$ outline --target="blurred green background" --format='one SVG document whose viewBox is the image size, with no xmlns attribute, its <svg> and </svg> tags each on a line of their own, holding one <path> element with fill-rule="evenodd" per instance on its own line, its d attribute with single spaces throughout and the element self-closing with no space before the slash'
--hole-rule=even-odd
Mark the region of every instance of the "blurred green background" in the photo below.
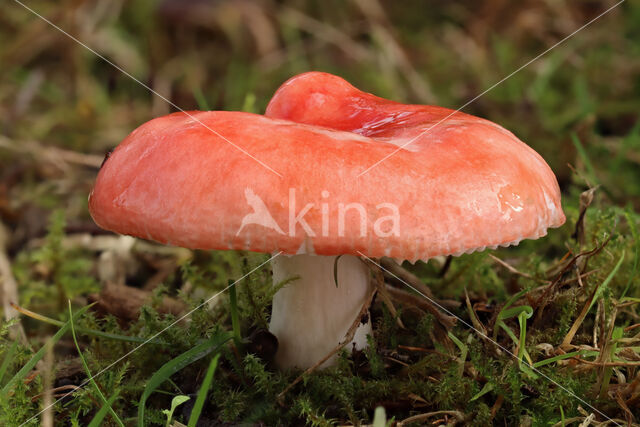
<svg viewBox="0 0 640 427">
<path fill-rule="evenodd" d="M 326 0 L 322 1 L 74 0 L 53 2 L 29 0 L 26 5 L 184 110 L 242 110 L 261 113 L 277 87 L 292 75 L 313 69 L 340 75 L 360 89 L 404 103 L 432 104 L 457 109 L 616 3 L 612 1 L 579 0 L 571 1 L 520 0 L 446 1 Z M 98 255 L 93 252 L 67 253 L 70 259 L 55 259 L 56 239 L 79 233 L 101 234 L 88 215 L 86 199 L 104 155 L 141 123 L 176 110 L 171 105 L 14 1 L 4 1 L 0 14 L 0 219 L 7 231 L 2 244 L 17 277 L 21 305 L 65 320 L 66 296 L 85 303 L 87 295 L 100 289 L 94 264 Z M 640 208 L 640 2 L 627 1 L 476 100 L 462 111 L 500 123 L 540 153 L 557 173 L 569 222 L 549 243 L 527 244 L 509 253 L 539 273 L 540 264 L 562 256 L 578 216 L 580 192 L 598 185 L 592 243 L 610 225 L 625 222 L 614 218 L 626 207 L 630 224 Z M 620 279 L 620 289 L 635 278 L 629 227 L 624 226 L 610 258 L 600 260 L 603 279 L 626 247 L 628 275 Z M 275 412 L 263 419 L 323 424 L 312 397 L 297 401 L 296 418 L 279 418 Z M 511 424 L 525 412 L 510 396 L 493 420 Z M 16 404 L 3 407 L 5 419 L 26 420 L 38 407 L 37 399 L 21 408 Z M 342 421 L 365 420 L 370 405 L 364 409 L 356 406 L 353 413 L 331 410 L 331 415 Z M 482 384 L 470 388 L 462 401 L 452 398 L 431 408 L 464 407 L 464 400 L 481 390 Z M 464 286 L 476 287 L 472 281 L 449 289 L 433 287 L 445 297 L 464 298 Z M 37 348 L 47 334 L 36 324 L 26 323 L 27 334 Z M 208 254 L 195 254 L 194 266 L 217 260 L 223 266 L 234 263 Z M 230 411 L 220 418 L 227 421 L 247 419 L 245 410 Z M 143 271 L 127 282 L 135 286 L 152 273 Z M 143 379 L 129 385 L 132 396 L 139 392 Z M 85 398 L 82 415 L 91 414 L 92 402 Z M 17 360 L 28 361 L 29 350 L 26 346 Z M 163 420 L 158 408 L 169 406 L 163 401 L 157 405 L 156 420 Z M 236 270 L 220 267 L 215 273 L 219 276 Z M 625 411 L 617 408 L 610 413 L 624 418 Z M 54 287 L 61 277 L 74 281 Z M 36 392 L 24 390 L 25 403 Z M 541 425 L 556 416 L 554 407 Z M 488 298 L 507 298 L 498 290 Z M 230 408 L 242 399 L 232 394 Z M 579 417 L 576 404 L 566 410 Z M 417 268 L 428 280 L 429 268 Z M 627 323 L 640 318 L 632 312 Z M 486 297 L 481 290 L 472 299 Z M 98 355 L 92 363 L 102 366 Z M 398 415 L 411 413 L 400 408 Z"/>
</svg>

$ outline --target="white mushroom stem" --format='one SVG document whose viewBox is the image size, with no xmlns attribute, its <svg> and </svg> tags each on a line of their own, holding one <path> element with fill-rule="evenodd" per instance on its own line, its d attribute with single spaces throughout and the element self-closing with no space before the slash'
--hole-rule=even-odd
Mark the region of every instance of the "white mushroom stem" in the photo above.
<svg viewBox="0 0 640 427">
<path fill-rule="evenodd" d="M 335 348 L 344 338 L 366 300 L 371 286 L 368 269 L 362 261 L 355 256 L 344 255 L 338 260 L 337 273 L 337 288 L 334 278 L 334 270 L 335 256 L 304 255 L 278 256 L 272 261 L 274 285 L 296 276 L 300 278 L 280 288 L 274 297 L 271 319 L 269 330 L 278 338 L 278 348 L 275 358 L 276 363 L 281 369 L 294 368 L 305 369 L 313 365 Z M 344 346 L 347 351 L 366 347 L 367 341 L 366 336 L 371 333 L 371 324 L 369 318 L 365 323 L 359 325 L 352 342 Z M 336 358 L 330 358 L 322 367 L 328 367 Z"/>
</svg>

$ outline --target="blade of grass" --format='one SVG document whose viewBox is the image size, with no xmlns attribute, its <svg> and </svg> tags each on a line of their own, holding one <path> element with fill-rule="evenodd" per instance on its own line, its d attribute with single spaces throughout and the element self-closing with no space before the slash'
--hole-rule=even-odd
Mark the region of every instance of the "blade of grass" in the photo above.
<svg viewBox="0 0 640 427">
<path fill-rule="evenodd" d="M 480 392 L 479 392 L 474 396 L 470 399 L 470 401 L 474 401 L 478 399 L 484 395 L 490 392 L 494 389 L 494 387 L 492 383 L 487 382 L 483 387 Z"/>
<path fill-rule="evenodd" d="M 459 365 L 460 363 L 458 374 L 461 378 L 465 370 L 464 369 L 465 362 L 468 352 L 468 347 L 454 335 L 450 332 L 448 332 L 449 338 L 454 342 L 461 352 L 459 360 Z"/>
<path fill-rule="evenodd" d="M 527 289 L 523 289 L 511 297 L 504 305 L 501 310 L 501 312 L 507 309 L 529 291 Z"/>
<path fill-rule="evenodd" d="M 536 368 L 562 360 L 574 357 L 581 356 L 596 356 L 600 353 L 598 351 L 588 350 L 578 350 L 580 351 L 575 351 L 551 357 L 537 362 L 533 364 L 533 367 Z"/>
<path fill-rule="evenodd" d="M 0 365 L 0 384 L 1 384 L 7 369 L 9 365 L 13 358 L 13 356 L 17 348 L 18 342 L 18 340 L 15 340 L 7 351 L 3 360 L 2 365 Z"/>
<path fill-rule="evenodd" d="M 525 348 L 521 350 L 519 346 L 518 355 L 519 354 L 522 352 L 522 355 L 527 358 L 527 363 L 522 363 L 522 359 L 518 356 L 518 364 L 520 369 L 527 374 L 532 378 L 537 379 L 538 375 L 529 367 L 532 366 L 532 360 Z M 496 326 L 502 328 L 512 340 L 516 345 L 520 346 L 520 341 L 518 337 L 514 333 L 503 321 L 499 321 Z"/>
<path fill-rule="evenodd" d="M 604 281 L 597 285 L 591 296 L 590 301 L 585 305 L 567 334 L 561 343 L 560 347 L 567 350 L 572 340 L 581 324 L 588 313 L 615 275 L 622 264 L 626 253 L 623 251 L 620 259 L 609 274 Z"/>
<path fill-rule="evenodd" d="M 617 340 L 623 337 L 624 332 L 622 327 L 615 327 L 612 334 L 612 340 L 608 345 L 610 346 L 609 350 L 609 354 L 607 356 L 608 361 L 609 360 L 613 362 L 617 347 Z M 607 396 L 607 393 L 613 371 L 613 367 L 606 367 L 603 374 L 603 378 L 600 390 L 600 398 L 603 399 Z"/>
<path fill-rule="evenodd" d="M 529 306 L 522 306 L 522 311 L 518 314 L 518 318 L 520 330 L 520 342 L 519 344 L 523 351 L 523 355 L 528 358 L 527 359 L 530 364 L 534 363 L 526 350 L 526 325 L 527 327 L 526 321 L 533 316 L 533 308 Z"/>
<path fill-rule="evenodd" d="M 211 353 L 220 351 L 223 344 L 232 339 L 233 335 L 227 332 L 223 332 L 215 334 L 210 338 L 178 356 L 165 364 L 157 371 L 150 378 L 140 399 L 138 410 L 138 426 L 144 427 L 144 415 L 146 402 L 150 395 L 164 382 L 171 376 L 185 367 L 197 361 Z"/>
<path fill-rule="evenodd" d="M 522 358 L 526 355 L 529 363 L 532 364 L 532 360 L 529 359 L 528 354 L 526 350 L 526 320 L 532 316 L 533 312 L 532 310 L 528 315 L 526 311 L 523 311 L 518 314 L 518 318 L 520 330 L 520 337 L 518 345 L 519 345 L 518 351 L 518 355 L 519 363 L 522 364 Z"/>
<path fill-rule="evenodd" d="M 208 392 L 210 388 L 218 362 L 221 353 L 217 353 L 212 359 L 210 363 L 204 379 L 197 396 L 196 401 L 192 410 L 188 423 L 188 427 L 196 427 L 198 421 Z"/>
<path fill-rule="evenodd" d="M 532 366 L 533 362 L 526 350 L 524 343 L 526 339 L 526 320 L 530 318 L 533 314 L 533 309 L 530 305 L 525 305 L 512 308 L 508 308 L 512 302 L 516 301 L 518 296 L 527 291 L 522 291 L 517 294 L 502 308 L 497 317 L 497 323 L 495 329 L 494 336 L 497 337 L 498 327 L 502 328 L 518 346 L 518 359 L 519 365 L 522 369 L 522 360 L 523 356 L 526 357 L 528 363 Z M 520 329 L 520 338 L 516 337 L 515 335 L 503 320 L 508 319 L 517 315 Z"/>
<path fill-rule="evenodd" d="M 514 333 L 504 322 L 501 321 L 496 324 L 496 326 L 502 328 L 512 340 L 512 341 L 518 345 L 519 341 L 518 339 Z"/>
<path fill-rule="evenodd" d="M 211 109 L 207 100 L 201 89 L 199 87 L 195 87 L 192 91 L 194 98 L 199 109 L 205 111 L 211 110 Z"/>
<path fill-rule="evenodd" d="M 102 402 L 104 408 L 105 404 L 108 408 L 107 410 L 110 414 L 114 420 L 119 426 L 124 427 L 124 424 L 119 417 L 112 408 L 105 397 L 95 381 L 91 372 L 87 364 L 83 354 L 79 346 L 75 332 L 74 323 L 74 318 L 73 313 L 71 307 L 71 302 L 69 299 L 68 305 L 70 320 L 69 318 L 71 332 L 73 339 L 75 345 L 89 381 L 96 391 Z"/>
<path fill-rule="evenodd" d="M 88 427 L 99 427 L 103 425 L 103 420 L 106 415 L 114 402 L 117 398 L 120 392 L 116 392 L 107 400 L 107 404 L 103 405 L 100 409 L 94 416 L 91 421 L 88 425 Z"/>
<path fill-rule="evenodd" d="M 84 328 L 75 328 L 75 332 L 83 334 L 97 336 L 110 339 L 128 342 L 139 343 L 163 345 L 168 345 L 168 343 L 158 340 L 152 340 L 148 341 L 144 338 L 127 336 L 124 335 L 108 333 L 96 330 Z M 14 304 L 11 304 L 14 309 L 25 315 L 37 320 L 60 327 L 64 325 L 64 322 L 56 320 L 34 312 Z"/>
<path fill-rule="evenodd" d="M 597 289 L 593 299 L 592 299 L 587 312 L 592 308 L 596 301 L 600 297 L 611 281 L 616 274 L 623 262 L 625 257 L 625 251 L 623 251 L 621 256 L 619 260 L 608 276 L 605 279 L 602 283 Z"/>
<path fill-rule="evenodd" d="M 524 313 L 527 315 L 527 319 L 530 318 L 533 313 L 533 307 L 526 305 L 520 306 L 504 310 L 503 308 L 497 317 L 501 320 L 507 319 L 519 316 Z"/>
<path fill-rule="evenodd" d="M 49 341 L 42 346 L 32 357 L 8 382 L 0 391 L 0 399 L 4 399 L 9 391 L 13 386 L 13 385 L 26 377 L 26 376 L 44 356 L 46 351 L 47 345 L 53 345 L 60 340 L 63 335 L 69 331 L 70 327 L 70 321 L 67 321 L 49 340 Z M 85 313 L 92 305 L 88 305 L 77 311 L 75 315 L 76 317 Z"/>
<path fill-rule="evenodd" d="M 493 332 L 493 341 L 497 340 L 499 329 L 497 325 L 502 320 L 508 318 L 513 316 L 511 315 L 517 315 L 520 311 L 516 309 L 515 313 L 512 309 L 509 309 L 509 307 L 527 293 L 527 289 L 523 289 L 511 297 L 504 305 L 501 309 L 497 316 L 497 322 Z M 510 314 L 513 312 L 514 314 Z"/>
<path fill-rule="evenodd" d="M 465 297 L 466 307 L 473 325 L 476 329 L 486 336 L 486 330 L 485 326 L 481 323 L 476 314 L 471 304 L 466 288 L 465 289 Z"/>
</svg>

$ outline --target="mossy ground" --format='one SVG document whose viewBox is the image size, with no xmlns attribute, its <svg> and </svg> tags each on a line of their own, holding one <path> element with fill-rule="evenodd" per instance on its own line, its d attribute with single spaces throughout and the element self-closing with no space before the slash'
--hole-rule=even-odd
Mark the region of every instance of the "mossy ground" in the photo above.
<svg viewBox="0 0 640 427">
<path fill-rule="evenodd" d="M 312 373 L 278 400 L 278 395 L 297 377 L 298 372 L 279 372 L 268 364 L 274 345 L 266 330 L 273 290 L 268 265 L 236 284 L 242 342 L 225 343 L 200 419 L 201 425 L 246 423 L 321 425 L 371 423 L 375 407 L 384 406 L 389 420 L 442 411 L 415 423 L 523 425 L 577 424 L 595 414 L 594 422 L 606 421 L 602 414 L 623 422 L 640 422 L 639 254 L 640 248 L 640 6 L 630 0 L 468 106 L 465 111 L 501 123 L 537 150 L 553 168 L 561 185 L 567 224 L 537 241 L 525 241 L 518 247 L 454 257 L 446 269 L 440 260 L 403 266 L 418 275 L 438 300 L 454 301 L 450 312 L 494 338 L 504 349 L 480 337 L 460 321 L 448 331 L 427 311 L 394 301 L 403 329 L 378 296 L 371 309 L 374 331 L 369 350 L 340 357 L 336 367 Z M 7 254 L 18 286 L 20 306 L 55 320 L 68 321 L 68 299 L 75 311 L 98 299 L 106 277 L 121 278 L 127 285 L 145 290 L 150 297 L 136 320 L 94 308 L 75 320 L 79 345 L 91 373 L 110 367 L 95 380 L 107 398 L 118 393 L 112 407 L 125 424 L 136 424 L 140 398 L 150 378 L 166 364 L 210 337 L 232 329 L 231 306 L 227 292 L 125 358 L 140 343 L 123 341 L 124 336 L 144 340 L 171 325 L 179 314 L 166 314 L 167 295 L 186 313 L 268 258 L 258 254 L 231 252 L 192 252 L 127 241 L 102 233 L 89 219 L 85 201 L 102 156 L 140 123 L 171 111 L 170 106 L 21 7 L 8 1 L 0 17 L 0 216 L 9 233 L 0 249 Z M 314 69 L 339 74 L 362 89 L 399 101 L 436 104 L 457 108 L 611 5 L 606 2 L 404 2 L 353 2 L 159 2 L 145 0 L 129 2 L 28 2 L 30 6 L 184 108 L 262 111 L 276 87 L 293 74 Z M 69 332 L 0 399 L 0 425 L 40 424 L 44 398 L 53 389 L 55 398 L 87 379 Z M 145 423 L 164 424 L 174 395 L 192 396 L 174 411 L 173 420 L 186 424 L 211 358 L 209 354 L 171 375 L 146 401 Z M 28 339 L 13 345 L 7 321 L 0 326 L 0 387 L 4 387 L 60 327 L 24 315 L 19 319 Z M 56 404 L 52 413 L 56 425 L 87 425 L 103 405 L 95 388 L 89 384 Z M 581 222 L 581 194 L 595 186 L 594 199 Z M 576 332 L 568 347 L 560 348 L 568 334 Z M 107 415 L 104 422 L 114 426 L 115 418 Z M 514 267 L 509 270 L 490 255 Z M 562 353 L 582 351 L 568 359 Z M 95 330 L 117 335 L 96 336 Z"/>
</svg>

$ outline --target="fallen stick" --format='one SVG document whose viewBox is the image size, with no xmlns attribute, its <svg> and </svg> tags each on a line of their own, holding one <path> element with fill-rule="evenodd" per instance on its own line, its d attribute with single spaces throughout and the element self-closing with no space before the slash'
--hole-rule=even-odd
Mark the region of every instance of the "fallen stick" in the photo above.
<svg viewBox="0 0 640 427">
<path fill-rule="evenodd" d="M 420 292 L 433 300 L 433 295 L 429 287 L 428 287 L 415 275 L 402 267 L 394 260 L 390 258 L 384 257 L 379 260 L 381 266 L 390 273 L 402 281 L 403 281 L 416 288 Z"/>
<path fill-rule="evenodd" d="M 0 147 L 13 151 L 29 154 L 37 158 L 48 161 L 53 164 L 60 166 L 62 161 L 65 165 L 71 164 L 99 169 L 103 161 L 103 156 L 83 153 L 51 146 L 46 146 L 34 141 L 22 141 L 18 144 L 5 136 L 0 135 Z"/>
<path fill-rule="evenodd" d="M 387 284 L 385 288 L 391 298 L 399 302 L 417 307 L 428 311 L 448 330 L 454 326 L 456 322 L 456 318 L 445 314 L 436 306 L 427 299 L 421 296 L 412 294 L 403 290 Z"/>
<path fill-rule="evenodd" d="M 436 416 L 448 415 L 456 419 L 456 423 L 460 423 L 464 422 L 465 418 L 464 414 L 459 411 L 448 411 L 438 411 L 415 415 L 400 421 L 397 424 L 398 427 L 427 420 L 429 418 Z"/>
<path fill-rule="evenodd" d="M 506 262 L 495 256 L 489 253 L 489 257 L 502 266 L 512 273 L 531 280 L 538 282 L 547 284 L 551 284 L 551 281 L 537 278 L 526 273 L 520 271 Z"/>
</svg>

